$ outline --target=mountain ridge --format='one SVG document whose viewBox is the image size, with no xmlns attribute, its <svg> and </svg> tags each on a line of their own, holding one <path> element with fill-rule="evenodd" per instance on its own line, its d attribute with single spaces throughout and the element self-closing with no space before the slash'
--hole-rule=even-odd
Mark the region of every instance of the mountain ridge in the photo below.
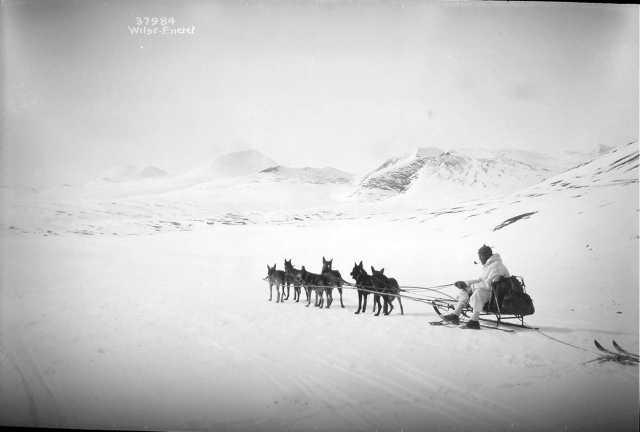
<svg viewBox="0 0 640 432">
<path fill-rule="evenodd" d="M 447 193 L 459 193 L 465 197 L 473 197 L 473 190 L 479 196 L 495 193 L 511 192 L 537 183 L 554 174 L 551 169 L 499 155 L 494 158 L 469 156 L 457 150 L 443 151 L 433 147 L 429 148 L 420 148 L 411 156 L 403 158 L 396 157 L 389 159 L 363 177 L 353 195 L 373 199 L 382 199 L 398 195 L 413 195 L 417 198 L 421 195 L 437 195 L 439 190 L 447 188 Z"/>
<path fill-rule="evenodd" d="M 276 165 L 262 170 L 257 174 L 263 176 L 267 176 L 274 181 L 298 181 L 306 183 L 323 184 L 329 183 L 342 184 L 347 184 L 352 182 L 354 177 L 353 174 L 331 167 L 324 167 L 320 168 L 310 167 L 303 167 L 299 168 L 280 165 Z"/>
</svg>

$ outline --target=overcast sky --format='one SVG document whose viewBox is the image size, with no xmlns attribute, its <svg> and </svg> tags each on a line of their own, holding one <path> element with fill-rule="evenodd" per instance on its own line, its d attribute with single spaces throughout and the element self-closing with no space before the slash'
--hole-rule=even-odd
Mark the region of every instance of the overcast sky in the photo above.
<svg viewBox="0 0 640 432">
<path fill-rule="evenodd" d="M 119 164 L 153 164 L 174 173 L 203 163 L 229 151 L 256 148 L 284 165 L 332 166 L 354 172 L 371 169 L 387 157 L 422 146 L 449 148 L 474 146 L 549 151 L 556 149 L 589 150 L 600 144 L 616 145 L 638 139 L 638 7 L 619 5 L 478 3 L 399 1 L 32 1 L 6 0 L 2 2 L 3 62 L 5 70 L 3 105 L 2 166 L 4 183 L 36 184 L 86 181 Z M 137 17 L 175 17 L 175 27 L 195 28 L 194 34 L 141 36 L 130 34 Z"/>
</svg>

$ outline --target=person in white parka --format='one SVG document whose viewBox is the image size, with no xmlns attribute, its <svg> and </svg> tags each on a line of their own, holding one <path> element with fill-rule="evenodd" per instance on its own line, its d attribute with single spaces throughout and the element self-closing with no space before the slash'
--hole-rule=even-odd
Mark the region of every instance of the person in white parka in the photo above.
<svg viewBox="0 0 640 432">
<path fill-rule="evenodd" d="M 443 320 L 450 322 L 454 324 L 459 324 L 459 317 L 463 308 L 469 304 L 473 310 L 472 317 L 461 327 L 468 329 L 480 329 L 479 320 L 479 315 L 482 311 L 484 306 L 491 298 L 491 287 L 494 282 L 502 277 L 509 277 L 510 275 L 499 254 L 494 254 L 492 250 L 489 246 L 483 245 L 478 251 L 478 255 L 483 268 L 481 276 L 477 279 L 466 281 L 457 281 L 454 285 L 460 289 L 457 306 L 453 313 L 443 316 Z"/>
</svg>

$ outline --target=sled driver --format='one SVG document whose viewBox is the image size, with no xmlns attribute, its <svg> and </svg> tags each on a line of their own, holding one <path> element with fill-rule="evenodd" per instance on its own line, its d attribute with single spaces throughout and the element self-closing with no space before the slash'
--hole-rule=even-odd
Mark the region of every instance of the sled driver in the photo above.
<svg viewBox="0 0 640 432">
<path fill-rule="evenodd" d="M 483 266 L 482 273 L 478 279 L 466 281 L 458 281 L 454 284 L 459 290 L 458 303 L 453 313 L 443 316 L 443 320 L 450 322 L 454 324 L 459 324 L 459 316 L 464 307 L 469 304 L 473 310 L 472 318 L 461 328 L 474 329 L 480 329 L 479 320 L 479 315 L 482 311 L 485 304 L 490 300 L 492 283 L 502 277 L 510 277 L 509 272 L 503 263 L 499 254 L 494 254 L 491 248 L 484 244 L 478 251 L 479 260 Z"/>
</svg>

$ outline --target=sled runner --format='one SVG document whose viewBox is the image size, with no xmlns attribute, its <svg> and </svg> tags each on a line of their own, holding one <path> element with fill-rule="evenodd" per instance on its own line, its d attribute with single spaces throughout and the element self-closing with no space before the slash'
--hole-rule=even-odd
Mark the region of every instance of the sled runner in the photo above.
<svg viewBox="0 0 640 432">
<path fill-rule="evenodd" d="M 498 325 L 502 324 L 526 328 L 532 328 L 524 324 L 524 317 L 533 314 L 535 311 L 531 297 L 526 293 L 524 279 L 519 276 L 501 277 L 491 285 L 492 291 L 490 299 L 485 305 L 480 315 L 480 320 L 485 321 L 492 322 Z M 458 301 L 446 299 L 439 299 L 431 302 L 434 309 L 439 316 L 444 316 L 444 311 L 454 309 Z M 471 306 L 466 306 L 462 311 L 462 315 L 468 318 L 472 311 Z M 486 317 L 493 315 L 495 319 L 488 318 Z M 516 319 L 516 323 L 508 321 Z"/>
<path fill-rule="evenodd" d="M 466 321 L 460 321 L 460 323 L 456 324 L 443 320 L 433 321 L 429 322 L 430 325 L 436 326 L 440 326 L 456 328 L 461 328 Z M 483 328 L 495 330 L 498 330 L 509 333 L 512 333 L 516 330 L 509 328 L 503 328 L 496 325 L 492 325 L 480 324 L 480 327 Z"/>
</svg>

